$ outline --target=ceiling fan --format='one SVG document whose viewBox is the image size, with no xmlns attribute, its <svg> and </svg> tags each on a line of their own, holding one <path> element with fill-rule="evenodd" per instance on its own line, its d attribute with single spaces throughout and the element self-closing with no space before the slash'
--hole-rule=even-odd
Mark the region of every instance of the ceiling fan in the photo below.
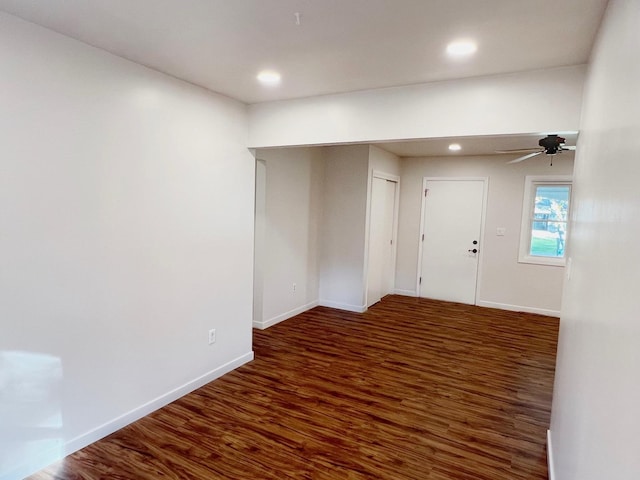
<svg viewBox="0 0 640 480">
<path fill-rule="evenodd" d="M 574 146 L 566 146 L 565 143 L 566 139 L 556 134 L 550 134 L 538 141 L 539 148 L 532 148 L 508 150 L 497 150 L 496 153 L 522 153 L 529 152 L 524 155 L 506 163 L 509 164 L 518 163 L 542 154 L 553 156 L 561 153 L 564 151 L 573 151 L 577 148 Z"/>
</svg>

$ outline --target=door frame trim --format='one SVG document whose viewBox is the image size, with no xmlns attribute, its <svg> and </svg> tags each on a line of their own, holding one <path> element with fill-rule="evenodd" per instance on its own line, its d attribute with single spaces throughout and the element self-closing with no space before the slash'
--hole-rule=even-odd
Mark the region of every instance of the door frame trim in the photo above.
<svg viewBox="0 0 640 480">
<path fill-rule="evenodd" d="M 393 225 L 393 230 L 392 269 L 394 273 L 394 291 L 395 289 L 395 277 L 397 257 L 397 246 L 399 219 L 400 185 L 400 176 L 391 174 L 378 170 L 370 169 L 369 172 L 366 211 L 366 223 L 365 227 L 366 231 L 364 252 L 365 256 L 363 277 L 364 281 L 364 298 L 365 312 L 368 306 L 369 259 L 369 246 L 371 222 L 371 209 L 373 185 L 373 179 L 377 178 L 395 182 L 396 186 Z"/>
<path fill-rule="evenodd" d="M 421 238 L 424 233 L 424 216 L 426 205 L 426 196 L 424 192 L 427 187 L 427 182 L 432 181 L 483 181 L 483 201 L 481 213 L 480 246 L 478 258 L 478 264 L 474 304 L 478 306 L 479 298 L 479 294 L 482 282 L 483 262 L 483 255 L 485 240 L 485 224 L 488 199 L 489 181 L 489 177 L 462 176 L 458 177 L 423 177 L 421 193 L 420 226 L 418 240 L 418 259 L 416 275 L 416 291 L 417 297 L 421 297 L 421 287 L 420 280 L 422 268 L 423 249 L 424 243 Z"/>
</svg>

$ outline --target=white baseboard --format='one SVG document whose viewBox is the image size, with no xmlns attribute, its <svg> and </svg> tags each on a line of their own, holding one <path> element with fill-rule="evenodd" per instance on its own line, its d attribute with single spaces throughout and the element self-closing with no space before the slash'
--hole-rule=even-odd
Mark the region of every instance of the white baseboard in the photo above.
<svg viewBox="0 0 640 480">
<path fill-rule="evenodd" d="M 478 301 L 477 306 L 500 309 L 505 310 L 511 311 L 531 313 L 543 315 L 556 317 L 560 318 L 560 311 L 524 306 L 514 305 L 494 302 L 482 301 Z"/>
<path fill-rule="evenodd" d="M 318 306 L 319 302 L 316 300 L 300 307 L 294 309 L 265 321 L 261 322 L 253 321 L 253 327 L 258 329 L 263 330 L 283 321 L 293 317 L 299 314 Z"/>
<path fill-rule="evenodd" d="M 233 370 L 253 360 L 255 352 L 251 351 L 176 388 L 152 400 L 65 443 L 61 446 L 46 452 L 42 452 L 28 463 L 15 468 L 8 472 L 0 473 L 0 480 L 20 480 L 47 467 L 52 463 L 81 449 L 105 437 L 199 388 Z"/>
<path fill-rule="evenodd" d="M 416 297 L 418 296 L 416 291 L 413 290 L 409 290 L 395 289 L 393 293 L 397 295 L 407 296 L 412 297 Z"/>
<path fill-rule="evenodd" d="M 251 351 L 216 368 L 187 383 L 168 392 L 120 416 L 94 429 L 67 442 L 65 446 L 66 455 L 76 451 L 96 441 L 153 412 L 184 396 L 231 371 L 253 360 L 255 352 Z"/>
<path fill-rule="evenodd" d="M 547 456 L 548 466 L 549 480 L 555 480 L 556 477 L 555 472 L 555 466 L 553 456 L 551 432 L 550 428 L 547 432 Z"/>
<path fill-rule="evenodd" d="M 362 305 L 360 306 L 340 303 L 327 300 L 320 300 L 319 305 L 321 306 L 338 309 L 352 312 L 361 313 L 365 312 L 367 309 L 367 305 Z"/>
</svg>

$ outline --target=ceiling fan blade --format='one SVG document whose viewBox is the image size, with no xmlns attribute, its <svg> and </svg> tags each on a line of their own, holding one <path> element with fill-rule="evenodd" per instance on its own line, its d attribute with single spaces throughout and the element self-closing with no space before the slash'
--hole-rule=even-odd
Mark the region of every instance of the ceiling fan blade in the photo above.
<svg viewBox="0 0 640 480">
<path fill-rule="evenodd" d="M 499 153 L 522 153 L 538 151 L 542 150 L 538 147 L 534 147 L 536 148 L 515 149 L 507 150 L 497 150 L 494 152 Z"/>
<path fill-rule="evenodd" d="M 506 163 L 509 164 L 518 163 L 533 157 L 544 153 L 544 151 L 540 151 L 532 153 L 520 157 Z"/>
<path fill-rule="evenodd" d="M 564 146 L 564 145 L 560 148 L 563 150 L 567 151 L 567 150 L 571 151 L 575 151 L 576 150 L 576 146 Z"/>
</svg>

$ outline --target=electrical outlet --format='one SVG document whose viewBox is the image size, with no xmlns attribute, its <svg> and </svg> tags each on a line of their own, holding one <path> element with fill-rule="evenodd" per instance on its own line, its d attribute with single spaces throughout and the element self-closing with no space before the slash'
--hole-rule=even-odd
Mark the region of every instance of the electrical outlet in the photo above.
<svg viewBox="0 0 640 480">
<path fill-rule="evenodd" d="M 211 345 L 215 343 L 216 341 L 216 331 L 215 329 L 211 329 L 208 333 L 208 344 Z"/>
</svg>

